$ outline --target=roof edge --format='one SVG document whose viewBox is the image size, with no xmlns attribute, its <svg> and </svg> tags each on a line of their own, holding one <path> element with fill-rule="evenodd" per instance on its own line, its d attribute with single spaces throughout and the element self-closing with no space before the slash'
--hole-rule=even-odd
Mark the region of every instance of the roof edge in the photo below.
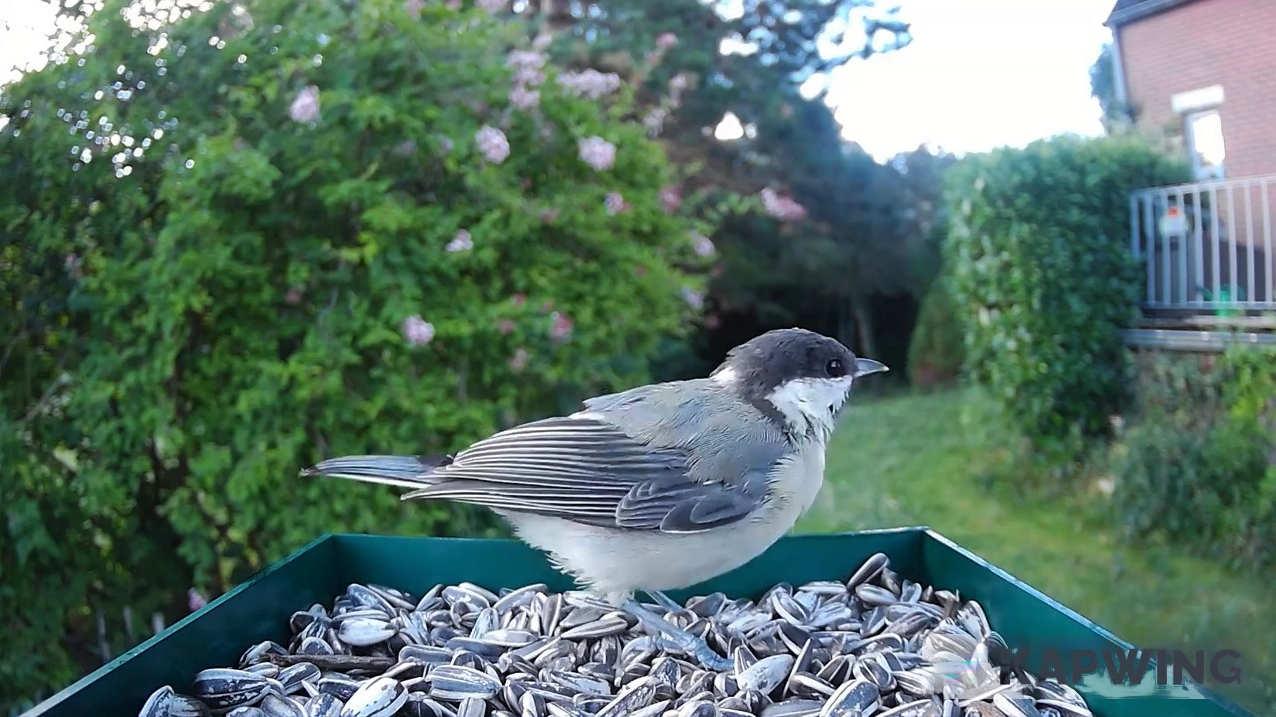
<svg viewBox="0 0 1276 717">
<path fill-rule="evenodd" d="M 1194 1 L 1195 0 L 1144 0 L 1144 1 L 1123 9 L 1115 8 L 1103 24 L 1112 29 L 1122 26 Z"/>
</svg>

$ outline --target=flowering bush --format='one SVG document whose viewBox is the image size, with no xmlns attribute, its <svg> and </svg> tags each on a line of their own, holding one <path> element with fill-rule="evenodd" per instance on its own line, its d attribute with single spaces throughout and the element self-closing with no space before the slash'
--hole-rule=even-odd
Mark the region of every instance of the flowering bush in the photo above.
<svg viewBox="0 0 1276 717">
<path fill-rule="evenodd" d="M 297 478 L 297 470 L 334 453 L 451 451 L 505 424 L 569 408 L 584 394 L 622 388 L 647 378 L 643 362 L 660 340 L 692 322 L 703 299 L 699 270 L 713 257 L 712 228 L 679 216 L 674 176 L 629 88 L 613 73 L 560 71 L 545 59 L 543 41 L 524 42 L 520 26 L 489 16 L 504 5 L 332 0 L 218 3 L 177 23 L 118 0 L 92 15 L 93 53 L 56 63 L 4 90 L 0 160 L 9 180 L 0 191 L 0 290 L 5 294 L 0 333 L 17 338 L 0 369 L 0 456 L 8 476 L 0 492 L 15 517 L 0 538 L 0 610 L 23 625 L 0 662 L 0 695 L 17 696 L 60 685 L 94 664 L 98 618 L 106 627 L 108 653 L 144 637 L 120 616 L 165 613 L 170 620 L 324 531 L 475 532 L 490 528 L 489 515 L 445 504 L 401 503 L 391 488 Z"/>
</svg>

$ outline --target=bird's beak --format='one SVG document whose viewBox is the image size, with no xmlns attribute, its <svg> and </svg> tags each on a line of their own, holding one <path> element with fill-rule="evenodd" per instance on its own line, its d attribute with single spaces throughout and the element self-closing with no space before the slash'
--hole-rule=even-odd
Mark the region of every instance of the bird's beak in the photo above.
<svg viewBox="0 0 1276 717">
<path fill-rule="evenodd" d="M 855 376 L 858 377 L 870 374 L 889 371 L 889 368 L 881 362 L 867 358 L 857 358 L 855 362 Z"/>
</svg>

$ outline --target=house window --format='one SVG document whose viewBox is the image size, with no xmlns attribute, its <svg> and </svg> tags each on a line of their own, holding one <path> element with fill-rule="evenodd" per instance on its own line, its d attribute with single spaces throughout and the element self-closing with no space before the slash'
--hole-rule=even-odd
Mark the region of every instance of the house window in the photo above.
<svg viewBox="0 0 1276 717">
<path fill-rule="evenodd" d="M 1225 148 L 1219 111 L 1214 109 L 1189 113 L 1185 117 L 1187 148 L 1198 180 L 1222 179 L 1224 175 Z"/>
</svg>

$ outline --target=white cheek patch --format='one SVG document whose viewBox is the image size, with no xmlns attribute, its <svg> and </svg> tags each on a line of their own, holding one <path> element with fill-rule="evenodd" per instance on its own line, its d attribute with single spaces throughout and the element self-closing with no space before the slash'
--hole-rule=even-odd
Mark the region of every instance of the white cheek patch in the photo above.
<svg viewBox="0 0 1276 717">
<path fill-rule="evenodd" d="M 780 385 L 768 396 L 768 400 L 793 428 L 802 433 L 812 432 L 826 439 L 833 429 L 836 414 L 846 401 L 853 378 L 848 376 L 838 379 L 818 379 L 806 378 L 791 380 Z"/>
</svg>

